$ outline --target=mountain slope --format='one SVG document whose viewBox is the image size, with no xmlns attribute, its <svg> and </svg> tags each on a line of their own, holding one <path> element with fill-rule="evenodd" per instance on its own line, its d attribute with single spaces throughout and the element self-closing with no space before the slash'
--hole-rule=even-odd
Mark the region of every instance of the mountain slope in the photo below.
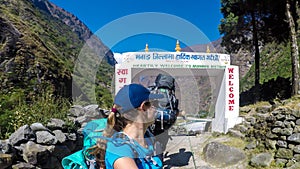
<svg viewBox="0 0 300 169">
<path fill-rule="evenodd" d="M 43 0 L 38 1 L 34 0 L 0 0 L 0 108 L 0 138 L 12 131 L 14 125 L 22 125 L 16 114 L 21 113 L 26 114 L 25 118 L 30 118 L 30 114 L 34 113 L 34 117 L 46 117 L 43 111 L 45 107 L 53 106 L 53 112 L 62 105 L 55 105 L 55 101 L 60 100 L 60 98 L 68 99 L 73 101 L 76 96 L 89 99 L 96 95 L 99 106 L 104 107 L 110 106 L 112 98 L 111 97 L 110 88 L 113 75 L 113 67 L 106 62 L 109 61 L 113 64 L 114 60 L 111 52 L 97 37 L 93 36 L 90 30 L 79 20 L 74 16 L 47 1 Z M 33 104 L 39 112 L 30 112 L 28 111 Z M 86 70 L 84 72 L 76 71 L 75 67 Z M 86 62 L 92 65 L 80 65 L 81 62 Z M 94 74 L 84 74 L 93 70 Z M 15 119 L 19 124 L 11 123 Z M 96 60 L 100 60 L 101 63 L 95 64 Z M 39 100 L 46 105 L 38 104 Z M 52 98 L 52 102 L 44 98 Z M 75 89 L 77 95 L 73 94 Z M 78 80 L 74 84 L 74 79 Z M 54 118 L 54 113 L 50 116 Z M 95 103 L 95 99 L 91 101 Z M 37 108 L 40 105 L 43 107 Z"/>
<path fill-rule="evenodd" d="M 1 0 L 0 10 L 1 12 L 0 18 L 1 30 L 0 52 L 1 74 L 1 88 L 5 90 L 10 90 L 16 88 L 27 88 L 28 92 L 35 92 L 49 85 L 55 88 L 56 91 L 60 91 L 59 86 L 67 86 L 71 78 L 71 74 L 72 64 L 76 58 L 76 54 L 83 44 L 77 35 L 72 32 L 68 26 L 60 22 L 55 21 L 48 15 L 44 15 L 28 1 L 5 0 Z"/>
<path fill-rule="evenodd" d="M 104 99 L 98 98 L 106 95 L 111 97 L 110 93 L 111 83 L 113 75 L 113 67 L 106 62 L 113 64 L 115 63 L 112 52 L 95 36 L 91 32 L 78 18 L 45 0 L 0 0 L 0 89 L 0 98 L 9 95 L 14 92 L 19 93 L 25 93 L 29 102 L 33 96 L 45 93 L 50 93 L 69 98 L 80 97 L 95 104 L 95 90 L 97 96 L 98 102 L 101 101 L 101 104 L 110 104 L 111 99 Z M 78 67 L 85 71 L 76 71 Z"/>
<path fill-rule="evenodd" d="M 6 93 L 14 89 L 25 89 L 29 95 L 42 92 L 46 88 L 51 88 L 54 93 L 67 97 L 70 97 L 72 93 L 72 72 L 78 56 L 84 45 L 84 44 L 91 49 L 100 57 L 105 57 L 111 63 L 115 63 L 111 52 L 97 37 L 93 36 L 90 30 L 77 18 L 71 14 L 45 0 L 34 0 L 30 1 L 22 0 L 1 0 L 0 7 L 0 70 L 0 82 L 1 92 Z M 109 70 L 113 67 L 106 66 Z"/>
<path fill-rule="evenodd" d="M 72 31 L 79 35 L 79 38 L 87 43 L 89 47 L 96 51 L 99 55 L 104 56 L 105 56 L 109 63 L 111 64 L 115 64 L 115 61 L 112 52 L 100 41 L 98 37 L 94 36 L 93 34 L 87 26 L 75 16 L 72 14 L 59 7 L 52 3 L 46 0 L 31 0 L 34 4 L 37 7 L 41 10 L 49 14 L 53 17 L 58 19 L 67 25 L 72 29 Z"/>
</svg>

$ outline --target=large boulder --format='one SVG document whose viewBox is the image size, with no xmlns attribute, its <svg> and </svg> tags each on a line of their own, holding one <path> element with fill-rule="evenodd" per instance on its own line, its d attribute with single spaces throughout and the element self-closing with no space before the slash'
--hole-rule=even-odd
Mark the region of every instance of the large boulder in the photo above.
<svg viewBox="0 0 300 169">
<path fill-rule="evenodd" d="M 29 125 L 25 125 L 21 127 L 10 136 L 9 139 L 10 143 L 14 146 L 17 146 L 21 144 L 21 143 L 25 143 L 29 141 L 30 139 L 31 141 L 35 140 L 35 134 L 32 129 L 31 129 Z"/>
<path fill-rule="evenodd" d="M 246 156 L 243 151 L 239 150 L 239 149 L 232 147 L 216 142 L 211 142 L 206 145 L 203 150 L 205 161 L 212 165 L 216 167 L 226 167 L 238 164 L 246 159 Z"/>
<path fill-rule="evenodd" d="M 37 144 L 31 141 L 30 141 L 25 144 L 23 144 L 19 147 L 21 148 L 24 161 L 25 161 L 28 163 L 33 165 L 46 163 L 50 155 L 49 149 L 47 146 L 43 146 L 39 144 Z"/>
<path fill-rule="evenodd" d="M 270 153 L 261 153 L 256 155 L 251 159 L 250 164 L 251 166 L 256 167 L 265 167 L 270 166 L 270 165 L 273 160 L 272 154 Z"/>
<path fill-rule="evenodd" d="M 60 119 L 53 118 L 51 119 L 50 120 L 47 125 L 47 127 L 51 129 L 51 130 L 62 129 L 65 127 L 65 121 L 64 121 Z"/>
<path fill-rule="evenodd" d="M 40 144 L 53 145 L 57 143 L 57 138 L 49 132 L 47 131 L 38 131 L 37 133 L 36 131 L 36 135 L 37 137 L 36 142 Z"/>
</svg>

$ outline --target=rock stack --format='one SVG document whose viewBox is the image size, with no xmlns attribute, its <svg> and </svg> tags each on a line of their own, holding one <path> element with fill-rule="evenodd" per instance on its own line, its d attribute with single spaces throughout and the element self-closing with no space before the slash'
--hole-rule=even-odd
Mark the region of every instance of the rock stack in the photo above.
<svg viewBox="0 0 300 169">
<path fill-rule="evenodd" d="M 269 152 L 268 157 L 271 155 L 273 156 L 269 158 L 275 160 L 276 166 L 289 167 L 296 166 L 300 167 L 300 102 L 296 103 L 289 103 L 278 106 L 267 105 L 254 108 L 242 109 L 241 110 L 246 112 L 247 114 L 243 123 L 238 125 L 233 129 L 230 129 L 228 132 L 234 135 L 245 139 L 251 142 L 245 147 L 249 150 L 257 148 L 262 151 Z M 255 167 L 265 167 L 265 164 L 258 164 L 253 161 L 262 155 L 258 154 L 259 155 L 254 156 L 250 164 Z M 264 158 L 266 156 L 261 156 Z M 270 162 L 267 164 L 270 165 Z"/>
<path fill-rule="evenodd" d="M 60 119 L 52 119 L 45 125 L 40 123 L 36 123 L 29 125 L 25 125 L 21 127 L 10 136 L 9 139 L 0 141 L 0 169 L 9 168 L 61 168 L 61 162 L 62 158 L 82 148 L 83 140 L 82 132 L 83 128 L 88 121 L 99 118 L 102 118 L 103 112 L 106 112 L 106 110 L 99 109 L 97 105 L 90 105 L 85 107 L 79 106 L 73 106 L 70 110 L 70 119 L 75 122 L 76 125 L 71 128 L 66 125 L 66 122 Z"/>
</svg>

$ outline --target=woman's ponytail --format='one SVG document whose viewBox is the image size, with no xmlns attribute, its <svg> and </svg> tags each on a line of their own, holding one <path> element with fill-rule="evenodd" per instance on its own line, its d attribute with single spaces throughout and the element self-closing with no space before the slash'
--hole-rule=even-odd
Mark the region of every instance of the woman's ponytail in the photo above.
<svg viewBox="0 0 300 169">
<path fill-rule="evenodd" d="M 128 124 L 128 120 L 125 118 L 124 118 L 122 114 L 118 112 L 117 108 L 116 107 L 118 106 L 114 106 L 111 111 L 107 118 L 107 125 L 103 132 L 103 137 L 110 138 L 111 138 L 114 133 L 122 131 L 127 124 Z M 105 169 L 105 155 L 106 151 L 107 141 L 106 139 L 99 139 L 96 145 L 88 149 L 89 153 L 95 157 L 97 163 L 100 167 L 102 169 L 102 168 Z"/>
</svg>

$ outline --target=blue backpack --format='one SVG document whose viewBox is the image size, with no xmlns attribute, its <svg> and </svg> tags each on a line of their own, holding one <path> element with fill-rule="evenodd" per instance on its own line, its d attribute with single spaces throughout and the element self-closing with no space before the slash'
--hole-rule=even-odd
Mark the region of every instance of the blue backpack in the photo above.
<svg viewBox="0 0 300 169">
<path fill-rule="evenodd" d="M 98 139 L 100 138 L 110 140 L 109 138 L 105 138 L 101 135 L 106 127 L 107 123 L 107 118 L 100 118 L 102 119 L 93 120 L 87 123 L 82 133 L 84 138 L 83 141 L 83 149 L 80 150 L 63 158 L 62 161 L 62 165 L 64 169 L 95 169 L 100 167 L 96 165 L 96 162 L 93 156 L 88 154 L 86 150 L 91 147 L 95 145 L 96 145 Z M 146 136 L 151 138 L 151 142 L 154 144 L 153 136 L 151 132 L 147 130 L 146 135 Z M 138 157 L 138 152 L 134 149 L 137 147 L 131 146 L 130 147 L 135 154 L 136 157 Z M 129 141 L 125 141 L 120 143 L 121 144 L 127 144 L 132 145 Z M 136 163 L 139 163 L 138 158 L 137 159 Z"/>
<path fill-rule="evenodd" d="M 103 130 L 106 128 L 107 120 L 106 118 L 100 118 L 102 119 L 93 120 L 87 123 L 83 131 L 83 149 L 80 150 L 63 158 L 62 161 L 62 165 L 64 169 L 92 169 L 96 168 L 96 162 L 93 157 L 88 155 L 89 154 L 85 154 L 85 151 L 89 148 L 97 144 L 97 139 L 102 137 Z"/>
<path fill-rule="evenodd" d="M 178 106 L 179 102 L 175 95 L 175 78 L 169 75 L 165 74 L 158 74 L 158 76 L 156 77 L 154 85 L 148 87 L 151 92 L 163 95 L 164 97 L 158 100 L 158 104 L 156 105 L 157 109 L 156 111 L 157 111 L 156 115 L 155 122 L 150 128 L 150 130 L 155 136 L 159 135 L 167 130 L 171 127 L 173 126 L 177 119 L 177 117 L 179 113 L 179 108 Z"/>
</svg>

